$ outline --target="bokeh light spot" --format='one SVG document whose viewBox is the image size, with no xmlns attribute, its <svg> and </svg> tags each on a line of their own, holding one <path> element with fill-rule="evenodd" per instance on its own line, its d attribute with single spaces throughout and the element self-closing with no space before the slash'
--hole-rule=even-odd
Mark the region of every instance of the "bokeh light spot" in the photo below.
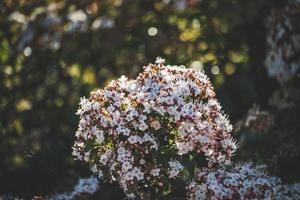
<svg viewBox="0 0 300 200">
<path fill-rule="evenodd" d="M 218 75 L 220 72 L 220 70 L 218 66 L 216 65 L 214 65 L 211 69 L 211 73 L 215 75 Z"/>
<path fill-rule="evenodd" d="M 227 75 L 231 75 L 234 74 L 236 70 L 236 66 L 235 65 L 231 63 L 227 63 L 224 68 L 224 70 Z"/>
<path fill-rule="evenodd" d="M 26 110 L 30 110 L 32 108 L 32 104 L 29 100 L 25 99 L 20 99 L 16 104 L 16 110 L 19 112 L 25 111 Z"/>
<path fill-rule="evenodd" d="M 6 66 L 4 70 L 4 73 L 7 75 L 11 75 L 13 72 L 13 68 L 10 66 Z"/>
<path fill-rule="evenodd" d="M 148 34 L 149 36 L 153 36 L 157 35 L 158 31 L 159 30 L 155 27 L 150 27 L 148 30 Z"/>
<path fill-rule="evenodd" d="M 88 67 L 90 68 L 85 69 L 83 73 L 82 80 L 83 82 L 91 85 L 95 84 L 96 80 L 95 73 L 93 69 L 94 68 Z"/>
<path fill-rule="evenodd" d="M 200 61 L 193 61 L 190 66 L 192 68 L 198 70 L 202 70 L 203 68 L 203 63 Z"/>
<path fill-rule="evenodd" d="M 30 47 L 26 47 L 23 52 L 26 57 L 30 56 L 32 53 L 32 49 Z"/>
</svg>

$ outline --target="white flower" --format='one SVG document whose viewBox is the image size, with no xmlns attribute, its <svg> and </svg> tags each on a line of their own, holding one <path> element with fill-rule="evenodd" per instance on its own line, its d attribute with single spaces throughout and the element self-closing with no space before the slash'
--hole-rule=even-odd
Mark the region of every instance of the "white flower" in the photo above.
<svg viewBox="0 0 300 200">
<path fill-rule="evenodd" d="M 135 109 L 131 109 L 129 114 L 134 117 L 140 116 L 139 115 L 139 114 Z"/>
<path fill-rule="evenodd" d="M 137 181 L 138 180 L 143 180 L 144 178 L 144 173 L 140 172 L 136 174 Z"/>
<path fill-rule="evenodd" d="M 120 147 L 119 149 L 118 147 L 117 153 L 120 154 L 124 154 L 126 150 L 125 149 L 124 147 Z"/>
<path fill-rule="evenodd" d="M 95 101 L 92 105 L 93 110 L 99 110 L 101 106 L 100 105 L 100 104 L 96 102 Z"/>
<path fill-rule="evenodd" d="M 175 115 L 176 112 L 176 108 L 172 106 L 170 106 L 167 108 L 167 112 L 171 115 Z"/>
<path fill-rule="evenodd" d="M 134 176 L 132 172 L 128 172 L 125 174 L 125 178 L 127 181 L 135 179 L 134 178 Z"/>
<path fill-rule="evenodd" d="M 123 129 L 122 133 L 124 134 L 122 135 L 129 136 L 130 134 L 130 129 L 126 128 L 124 129 Z"/>
<path fill-rule="evenodd" d="M 101 130 L 97 130 L 94 134 L 96 137 L 96 142 L 99 144 L 103 143 L 105 139 L 104 134 L 105 133 Z"/>
<path fill-rule="evenodd" d="M 128 193 L 130 194 L 126 194 L 127 198 L 131 199 L 135 199 L 136 195 L 132 194 L 134 193 Z"/>
<path fill-rule="evenodd" d="M 146 163 L 144 159 L 141 159 L 140 162 L 141 165 L 144 165 Z"/>
<path fill-rule="evenodd" d="M 112 151 L 111 150 L 107 150 L 104 154 L 101 155 L 100 159 L 100 163 L 103 163 L 101 164 L 106 165 L 111 155 Z"/>
<path fill-rule="evenodd" d="M 168 163 L 170 168 L 169 173 L 169 178 L 173 178 L 175 177 L 183 170 L 183 166 L 177 161 L 169 161 Z"/>
<path fill-rule="evenodd" d="M 133 120 L 133 118 L 132 114 L 129 113 L 126 117 L 126 120 L 129 121 L 129 122 Z"/>
<path fill-rule="evenodd" d="M 148 125 L 147 124 L 143 122 L 143 124 L 142 122 L 139 126 L 139 128 L 141 131 L 145 131 L 148 127 Z"/>
<path fill-rule="evenodd" d="M 182 142 L 176 142 L 176 146 L 178 150 L 178 154 L 181 155 L 187 154 L 189 152 L 189 148 L 186 143 Z"/>
<path fill-rule="evenodd" d="M 131 170 L 132 166 L 130 162 L 127 161 L 123 163 L 122 166 L 122 171 L 127 172 L 130 168 Z"/>
<path fill-rule="evenodd" d="M 134 92 L 137 88 L 137 85 L 134 83 L 133 83 L 129 85 L 129 88 L 128 88 L 130 92 Z"/>
<path fill-rule="evenodd" d="M 91 171 L 94 173 L 98 172 L 97 165 L 93 165 L 91 168 Z"/>
<path fill-rule="evenodd" d="M 134 144 L 138 142 L 141 143 L 142 142 L 142 138 L 141 138 L 138 136 L 131 136 L 128 138 L 128 142 L 131 144 Z"/>
<path fill-rule="evenodd" d="M 190 95 L 190 90 L 187 86 L 183 85 L 182 84 L 179 88 L 179 90 L 183 96 L 187 96 Z"/>
<path fill-rule="evenodd" d="M 147 120 L 147 116 L 145 115 L 140 115 L 139 117 L 139 121 L 141 122 L 145 122 L 143 121 Z"/>
<path fill-rule="evenodd" d="M 158 64 L 164 64 L 165 63 L 165 59 L 161 58 L 162 57 L 157 57 L 155 63 Z"/>
<path fill-rule="evenodd" d="M 174 103 L 174 102 L 172 97 L 168 97 L 164 99 L 164 102 L 169 105 L 173 105 Z"/>
<path fill-rule="evenodd" d="M 181 117 L 181 114 L 178 112 L 176 112 L 175 117 L 176 118 L 174 118 L 176 122 L 180 121 Z"/>
<path fill-rule="evenodd" d="M 111 105 L 107 108 L 107 111 L 112 114 L 114 114 L 115 107 Z"/>
<path fill-rule="evenodd" d="M 103 172 L 100 170 L 98 170 L 98 177 L 101 178 L 103 177 Z"/>
<path fill-rule="evenodd" d="M 122 75 L 118 80 L 121 82 L 126 82 L 128 80 L 126 76 Z"/>
<path fill-rule="evenodd" d="M 92 177 L 88 178 L 80 179 L 70 195 L 74 197 L 79 195 L 80 194 L 84 194 L 84 193 L 88 194 L 92 194 L 96 192 L 99 188 L 99 182 L 97 178 L 95 177 Z"/>
<path fill-rule="evenodd" d="M 158 168 L 154 168 L 156 169 L 152 169 L 150 173 L 152 176 L 159 176 L 159 172 L 162 170 Z"/>
<path fill-rule="evenodd" d="M 103 163 L 101 164 L 106 165 L 108 160 L 108 159 L 106 155 L 102 155 L 100 158 L 100 163 Z"/>
<path fill-rule="evenodd" d="M 134 167 L 131 172 L 132 176 L 137 178 L 137 180 L 141 180 L 144 179 L 144 174 L 141 170 L 140 168 Z"/>
<path fill-rule="evenodd" d="M 90 159 L 90 155 L 91 151 L 89 151 L 85 153 L 83 158 L 84 160 L 84 161 L 88 162 Z"/>
</svg>

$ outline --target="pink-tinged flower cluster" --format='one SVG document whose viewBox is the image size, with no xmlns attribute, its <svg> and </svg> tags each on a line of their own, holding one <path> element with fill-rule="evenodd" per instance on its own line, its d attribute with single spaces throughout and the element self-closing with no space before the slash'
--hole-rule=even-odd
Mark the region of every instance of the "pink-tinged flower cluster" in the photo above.
<svg viewBox="0 0 300 200">
<path fill-rule="evenodd" d="M 227 118 L 221 111 L 221 107 L 216 99 L 211 83 L 203 72 L 185 68 L 184 66 L 166 66 L 163 59 L 159 58 L 155 64 L 148 64 L 135 80 L 129 80 L 123 76 L 119 79 L 113 81 L 105 88 L 91 93 L 90 99 L 82 98 L 77 114 L 81 117 L 76 137 L 73 153 L 77 159 L 90 163 L 92 171 L 98 174 L 106 180 L 113 182 L 118 182 L 128 196 L 133 197 L 137 194 L 142 200 L 150 189 L 158 192 L 170 187 L 170 179 L 179 178 L 185 169 L 184 164 L 188 162 L 194 163 L 198 160 L 197 167 L 212 167 L 228 165 L 237 147 L 230 134 L 232 127 Z"/>
<path fill-rule="evenodd" d="M 249 165 L 245 164 L 246 165 L 236 166 L 228 169 L 224 169 L 220 168 L 217 170 L 205 169 L 199 170 L 196 176 L 196 180 L 191 182 L 187 187 L 188 192 L 187 195 L 188 199 L 193 200 L 200 200 L 204 199 L 213 200 L 229 200 L 242 199 L 247 200 L 258 199 L 262 199 L 269 200 L 274 199 L 274 192 L 271 184 L 268 177 L 262 172 L 258 170 L 254 169 Z"/>
</svg>

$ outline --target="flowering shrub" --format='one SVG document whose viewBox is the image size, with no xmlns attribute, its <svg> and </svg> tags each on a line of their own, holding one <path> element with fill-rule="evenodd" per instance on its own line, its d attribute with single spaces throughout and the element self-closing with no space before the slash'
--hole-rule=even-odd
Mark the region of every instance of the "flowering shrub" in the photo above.
<svg viewBox="0 0 300 200">
<path fill-rule="evenodd" d="M 168 190 L 171 186 L 172 180 L 185 177 L 189 178 L 193 175 L 195 167 L 214 167 L 228 165 L 232 156 L 236 149 L 236 145 L 230 134 L 232 127 L 227 118 L 221 111 L 221 107 L 216 99 L 212 86 L 206 75 L 202 72 L 180 66 L 164 66 L 164 59 L 158 58 L 155 64 L 149 64 L 135 80 L 129 80 L 123 76 L 119 79 L 110 83 L 106 88 L 91 93 L 90 99 L 81 98 L 80 107 L 77 113 L 80 117 L 80 121 L 73 153 L 78 159 L 90 163 L 92 171 L 99 174 L 105 180 L 118 182 L 129 197 L 138 196 L 142 199 L 149 198 L 150 194 Z"/>
<path fill-rule="evenodd" d="M 191 182 L 187 187 L 188 193 L 187 192 L 188 199 L 246 199 L 273 199 L 273 193 L 272 186 L 269 182 L 268 177 L 263 173 L 258 170 L 253 169 L 250 165 L 242 165 L 233 167 L 227 170 L 222 169 L 214 170 L 208 169 L 204 169 L 199 171 L 196 176 L 196 180 Z"/>
</svg>

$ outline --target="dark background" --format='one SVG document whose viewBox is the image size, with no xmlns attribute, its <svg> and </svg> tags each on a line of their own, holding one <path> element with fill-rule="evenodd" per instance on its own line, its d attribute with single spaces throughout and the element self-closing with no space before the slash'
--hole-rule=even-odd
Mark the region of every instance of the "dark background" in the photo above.
<svg viewBox="0 0 300 200">
<path fill-rule="evenodd" d="M 1 0 L 0 5 L 0 194 L 10 194 L 28 197 L 35 195 L 46 195 L 68 190 L 79 177 L 90 175 L 88 167 L 73 159 L 71 155 L 74 133 L 77 128 L 78 118 L 75 114 L 81 96 L 88 96 L 91 90 L 104 87 L 109 81 L 124 74 L 132 79 L 142 70 L 142 66 L 155 61 L 155 57 L 160 56 L 165 58 L 167 64 L 185 65 L 199 69 L 203 68 L 212 81 L 221 104 L 233 124 L 243 118 L 255 102 L 264 109 L 270 109 L 269 98 L 280 85 L 276 79 L 268 77 L 264 63 L 266 52 L 266 31 L 265 20 L 272 9 L 279 9 L 294 1 L 254 0 L 166 0 L 144 1 L 116 0 L 97 1 L 87 0 L 18 0 Z"/>
</svg>

